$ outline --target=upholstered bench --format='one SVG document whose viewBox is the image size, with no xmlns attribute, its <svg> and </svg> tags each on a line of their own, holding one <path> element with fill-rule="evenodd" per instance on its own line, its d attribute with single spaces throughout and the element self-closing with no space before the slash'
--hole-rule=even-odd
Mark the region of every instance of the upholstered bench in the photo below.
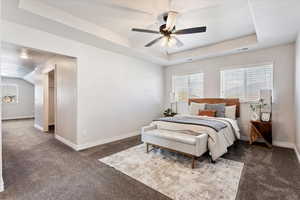
<svg viewBox="0 0 300 200">
<path fill-rule="evenodd" d="M 181 153 L 192 158 L 192 168 L 194 168 L 195 159 L 200 156 L 204 154 L 207 150 L 207 144 L 208 134 L 202 134 L 198 136 L 191 135 L 173 131 L 158 129 L 156 125 L 152 125 L 143 127 L 141 131 L 142 141 L 146 143 L 147 149 L 147 154 L 149 151 L 149 145 L 156 147 L 162 148 Z"/>
</svg>

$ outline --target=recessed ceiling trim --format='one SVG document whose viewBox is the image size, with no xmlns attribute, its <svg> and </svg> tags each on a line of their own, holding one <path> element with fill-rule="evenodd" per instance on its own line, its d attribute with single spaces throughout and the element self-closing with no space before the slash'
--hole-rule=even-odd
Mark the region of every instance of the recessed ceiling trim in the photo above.
<svg viewBox="0 0 300 200">
<path fill-rule="evenodd" d="M 211 56 L 215 56 L 234 51 L 238 49 L 247 47 L 258 44 L 256 33 L 251 35 L 243 37 L 237 39 L 229 40 L 212 45 L 207 46 L 190 50 L 182 52 L 171 54 L 169 54 L 169 60 L 172 61 L 184 62 L 188 59 L 192 59 L 195 60 L 200 59 L 207 58 Z"/>
<path fill-rule="evenodd" d="M 187 5 L 184 1 L 178 0 L 183 6 L 179 8 L 185 10 L 187 6 L 200 5 L 204 8 L 196 11 L 185 19 L 194 16 L 196 20 L 185 23 L 178 23 L 178 29 L 181 26 L 191 26 L 195 23 L 206 22 L 205 25 L 213 24 L 207 27 L 213 32 L 208 32 L 208 36 L 200 36 L 198 41 L 191 40 L 191 46 L 189 50 L 182 49 L 181 52 L 172 52 L 158 51 L 154 48 L 150 50 L 146 50 L 138 47 L 141 38 L 133 38 L 130 45 L 127 38 L 129 34 L 124 36 L 123 32 L 115 30 L 110 26 L 104 23 L 102 28 L 101 22 L 89 21 L 88 17 L 82 18 L 74 12 L 69 12 L 62 7 L 46 3 L 53 0 L 44 1 L 42 0 L 6 0 L 3 9 L 5 11 L 3 17 L 5 20 L 4 25 L 8 26 L 9 30 L 5 29 L 4 36 L 8 41 L 16 43 L 18 41 L 26 44 L 31 47 L 37 46 L 37 44 L 32 45 L 32 41 L 19 40 L 19 37 L 35 38 L 39 37 L 41 31 L 58 37 L 52 40 L 53 45 L 49 47 L 44 47 L 41 49 L 53 49 L 53 52 L 58 51 L 66 51 L 66 54 L 77 54 L 72 49 L 64 50 L 55 47 L 61 37 L 78 42 L 129 56 L 137 57 L 155 63 L 162 65 L 170 65 L 185 62 L 190 58 L 194 60 L 203 59 L 210 57 L 238 53 L 237 49 L 245 47 L 251 47 L 250 50 L 269 47 L 286 43 L 293 42 L 296 34 L 299 29 L 300 16 L 298 10 L 300 3 L 296 0 L 288 0 L 275 4 L 270 0 L 209 0 L 209 4 L 212 2 L 226 2 L 226 7 L 221 3 L 216 12 L 209 12 L 216 7 L 205 6 L 197 0 L 193 0 L 194 3 Z M 137 0 L 132 1 L 128 4 L 123 0 L 92 0 L 88 3 L 94 2 L 100 4 L 104 1 L 112 7 L 121 7 L 117 10 L 136 10 L 139 14 L 139 9 L 142 10 L 141 14 L 147 11 L 151 7 L 141 3 L 141 9 Z M 236 7 L 236 2 L 247 2 L 250 9 L 249 14 Z M 157 7 L 166 9 L 165 5 L 167 1 L 156 0 L 155 2 L 159 2 Z M 235 38 L 240 36 L 244 37 L 213 44 L 212 43 L 229 38 Z M 230 13 L 226 12 L 219 12 L 230 10 L 232 5 L 232 9 L 237 8 L 235 12 Z M 229 33 L 225 36 L 220 38 L 219 32 Z M 253 37 L 249 36 L 242 36 L 254 33 L 258 34 Z M 56 27 L 61 27 L 65 26 L 61 31 L 57 31 Z M 20 34 L 25 30 L 33 34 Z M 57 2 L 69 2 L 73 3 L 73 0 L 65 1 L 56 1 Z M 230 32 L 226 32 L 226 27 L 231 27 Z M 240 13 L 247 13 L 242 17 L 238 17 Z M 221 25 L 212 30 L 214 24 Z M 231 26 L 222 27 L 223 23 Z M 66 34 L 64 30 L 68 30 L 71 32 Z M 202 0 L 201 2 L 208 2 L 208 0 Z M 230 23 L 225 23 L 225 20 L 230 21 Z M 120 20 L 116 24 L 124 22 Z M 235 18 L 239 19 L 236 24 Z M 243 21 L 244 17 L 248 24 Z M 223 15 L 227 18 L 223 20 Z M 181 22 L 185 22 L 183 17 Z M 246 25 L 240 27 L 236 25 Z M 241 30 L 240 34 L 235 34 Z M 209 45 L 200 47 L 199 45 Z M 99 17 L 96 12 L 95 16 Z M 248 40 L 244 38 L 251 38 Z M 211 41 L 209 41 L 211 35 Z"/>
<path fill-rule="evenodd" d="M 257 39 L 260 40 L 260 33 L 257 28 L 257 23 L 254 11 L 253 4 L 251 0 L 248 0 L 248 4 L 252 19 L 255 30 L 257 35 Z"/>
<path fill-rule="evenodd" d="M 115 33 L 107 29 L 100 27 L 95 24 L 74 16 L 68 13 L 61 10 L 45 4 L 40 2 L 36 0 L 20 0 L 19 3 L 19 8 L 40 16 L 57 22 L 71 27 L 79 30 L 96 36 L 101 38 L 126 47 L 129 47 L 129 43 L 128 39 L 126 39 Z"/>
</svg>

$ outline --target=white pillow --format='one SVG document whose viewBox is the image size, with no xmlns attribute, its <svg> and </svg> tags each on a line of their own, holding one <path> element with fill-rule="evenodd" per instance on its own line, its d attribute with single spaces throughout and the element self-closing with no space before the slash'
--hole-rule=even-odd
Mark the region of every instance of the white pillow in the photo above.
<svg viewBox="0 0 300 200">
<path fill-rule="evenodd" d="M 231 105 L 233 106 L 225 106 L 225 117 L 227 118 L 234 119 L 235 121 L 236 117 L 236 105 Z"/>
<path fill-rule="evenodd" d="M 199 114 L 199 110 L 205 110 L 205 103 L 199 103 L 191 102 L 190 107 L 189 105 L 189 109 L 190 115 L 197 115 Z"/>
</svg>

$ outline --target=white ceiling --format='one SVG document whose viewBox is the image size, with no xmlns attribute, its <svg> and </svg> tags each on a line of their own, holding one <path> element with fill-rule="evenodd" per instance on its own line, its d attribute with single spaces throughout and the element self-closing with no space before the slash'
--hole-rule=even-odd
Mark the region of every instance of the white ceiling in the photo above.
<svg viewBox="0 0 300 200">
<path fill-rule="evenodd" d="M 9 77 L 22 78 L 34 70 L 37 66 L 38 65 L 46 61 L 50 58 L 54 56 L 55 56 L 55 54 L 49 53 L 42 51 L 26 48 L 12 44 L 4 42 L 2 42 L 1 45 L 1 76 Z M 21 59 L 20 54 L 22 49 L 26 49 L 29 57 L 28 59 Z"/>
<path fill-rule="evenodd" d="M 247 47 L 251 50 L 292 42 L 296 39 L 296 34 L 300 29 L 300 0 L 294 0 L 185 0 L 91 0 L 87 1 L 77 0 L 4 0 L 2 10 L 4 19 L 40 29 L 75 40 L 128 55 L 133 55 L 163 65 L 177 64 L 191 59 L 195 60 L 215 56 L 240 52 L 239 49 Z M 208 27 L 206 33 L 177 36 L 186 44 L 181 48 L 163 48 L 159 44 L 150 48 L 142 47 L 148 42 L 157 37 L 157 35 L 130 32 L 132 27 L 157 30 L 161 22 L 158 16 L 169 10 L 177 10 L 180 14 L 176 28 L 178 29 L 204 25 Z"/>
<path fill-rule="evenodd" d="M 248 4 L 248 0 L 190 0 L 188 4 L 181 0 L 172 0 L 171 9 L 177 11 L 181 14 L 178 19 L 176 28 L 180 29 L 207 25 L 207 33 L 193 34 L 194 35 L 177 36 L 186 44 L 180 48 L 175 47 L 167 49 L 163 49 L 159 44 L 155 46 L 157 50 L 166 50 L 170 53 L 178 52 L 197 47 L 204 46 L 226 40 L 248 35 L 255 33 L 254 26 Z M 98 0 L 85 1 L 79 0 L 62 0 L 58 1 L 48 0 L 41 0 L 44 2 L 58 9 L 60 9 L 73 15 L 96 24 L 97 25 L 109 29 L 123 37 L 128 38 L 131 45 L 137 48 L 147 48 L 143 46 L 153 39 L 159 36 L 155 34 L 134 33 L 130 31 L 132 27 L 147 28 L 155 30 L 159 30 L 160 21 L 156 18 L 169 10 L 168 1 L 160 0 L 136 1 L 122 0 L 110 0 L 111 4 L 103 3 L 108 1 Z M 137 10 L 130 10 L 124 8 L 134 8 Z M 155 6 L 160 2 L 161 6 Z M 146 10 L 147 14 L 142 11 Z"/>
<path fill-rule="evenodd" d="M 255 23 L 255 27 L 257 31 L 258 39 L 263 42 L 265 41 L 271 43 L 293 41 L 295 40 L 297 34 L 300 30 L 300 0 L 249 0 L 250 6 L 253 13 L 253 20 Z"/>
<path fill-rule="evenodd" d="M 253 24 L 247 0 L 212 0 L 211 5 L 214 1 L 216 5 L 212 5 L 203 8 L 195 9 L 189 12 L 182 12 L 177 21 L 176 28 L 177 30 L 187 28 L 202 26 L 207 26 L 207 32 L 203 33 L 177 36 L 184 44 L 184 46 L 180 48 L 174 47 L 167 49 L 169 54 L 180 52 L 187 50 L 210 45 L 220 42 L 249 35 L 255 33 L 254 24 Z M 152 39 L 146 34 L 135 33 L 129 32 L 130 38 L 129 36 L 131 42 L 138 40 L 138 42 L 134 47 L 144 48 L 145 43 L 146 43 Z M 208 1 L 202 0 L 194 3 L 193 5 L 198 6 L 203 3 L 205 5 Z M 159 44 L 155 47 L 162 48 Z M 181 0 L 175 2 L 185 2 Z M 159 28 L 157 26 L 154 30 Z"/>
</svg>

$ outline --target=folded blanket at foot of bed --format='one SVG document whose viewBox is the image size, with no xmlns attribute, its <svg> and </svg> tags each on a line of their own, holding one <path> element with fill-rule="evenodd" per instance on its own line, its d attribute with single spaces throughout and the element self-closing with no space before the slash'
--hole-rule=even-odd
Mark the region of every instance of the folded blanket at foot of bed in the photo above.
<svg viewBox="0 0 300 200">
<path fill-rule="evenodd" d="M 196 118 L 184 116 L 176 116 L 174 117 L 168 117 L 160 118 L 153 121 L 161 121 L 174 123 L 185 124 L 195 125 L 204 126 L 211 128 L 218 132 L 223 129 L 227 127 L 226 123 L 225 123 L 221 121 L 204 118 Z"/>
</svg>

